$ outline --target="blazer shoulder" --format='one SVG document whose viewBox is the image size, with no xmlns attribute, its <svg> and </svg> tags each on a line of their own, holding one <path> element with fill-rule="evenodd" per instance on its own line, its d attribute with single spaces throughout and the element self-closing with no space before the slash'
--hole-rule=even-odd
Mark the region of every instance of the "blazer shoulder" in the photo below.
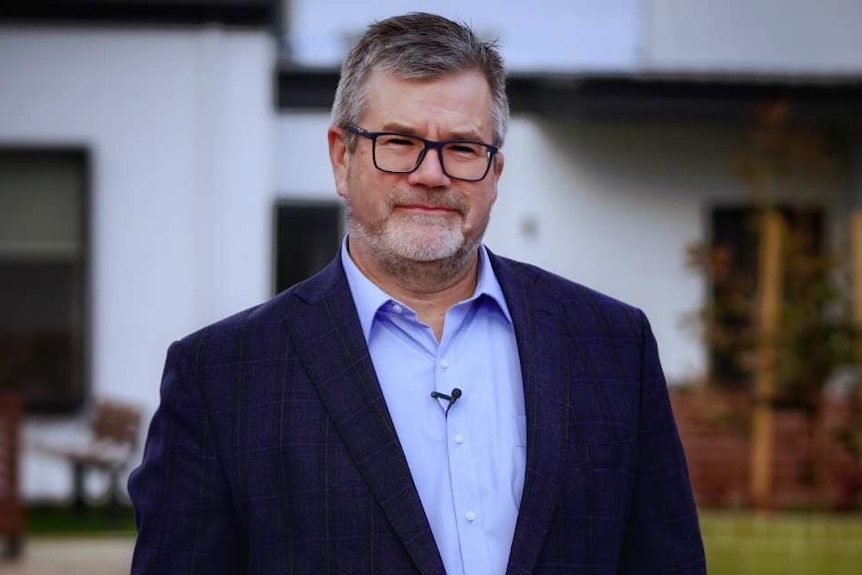
<svg viewBox="0 0 862 575">
<path fill-rule="evenodd" d="M 196 330 L 178 341 L 184 346 L 193 347 L 204 342 L 233 340 L 241 334 L 249 334 L 254 337 L 281 329 L 282 324 L 289 319 L 292 308 L 305 302 L 312 302 L 338 288 L 346 285 L 340 261 L 337 257 L 323 270 L 277 294 L 268 300 L 235 313 Z"/>
</svg>

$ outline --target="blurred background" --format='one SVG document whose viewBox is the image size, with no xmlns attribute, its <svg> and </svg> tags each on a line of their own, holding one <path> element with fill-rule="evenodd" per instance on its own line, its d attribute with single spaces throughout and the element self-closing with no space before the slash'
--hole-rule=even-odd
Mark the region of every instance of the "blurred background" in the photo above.
<svg viewBox="0 0 862 575">
<path fill-rule="evenodd" d="M 486 242 L 497 253 L 534 263 L 645 309 L 656 333 L 699 504 L 711 573 L 862 573 L 862 389 L 858 377 L 862 292 L 862 6 L 860 0 L 573 0 L 379 1 L 372 3 L 330 0 L 35 0 L 0 4 L 0 545 L 0 570 L 19 574 L 126 573 L 134 534 L 124 481 L 139 460 L 146 427 L 156 407 L 162 366 L 169 342 L 228 314 L 255 304 L 315 272 L 335 255 L 343 230 L 343 209 L 334 192 L 325 136 L 341 58 L 370 21 L 413 10 L 432 11 L 470 23 L 484 38 L 498 40 L 508 65 L 512 122 L 504 150 L 507 162 Z"/>
</svg>

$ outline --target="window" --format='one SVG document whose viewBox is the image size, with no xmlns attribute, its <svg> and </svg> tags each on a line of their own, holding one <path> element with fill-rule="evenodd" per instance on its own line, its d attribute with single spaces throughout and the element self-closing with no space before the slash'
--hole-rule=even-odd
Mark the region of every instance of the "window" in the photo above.
<svg viewBox="0 0 862 575">
<path fill-rule="evenodd" d="M 21 391 L 28 412 L 71 412 L 83 403 L 87 386 L 87 334 L 88 322 L 87 297 L 89 283 L 87 264 L 87 238 L 86 157 L 82 151 L 25 149 L 0 149 L 0 388 Z"/>
<path fill-rule="evenodd" d="M 275 292 L 279 292 L 309 277 L 324 268 L 338 253 L 342 234 L 342 209 L 340 204 L 322 204 L 282 203 L 275 207 L 276 232 L 275 261 Z"/>
<path fill-rule="evenodd" d="M 761 212 L 753 206 L 715 207 L 711 213 L 711 229 L 710 250 L 712 259 L 710 289 L 709 342 L 710 373 L 712 381 L 727 386 L 747 386 L 750 382 L 752 354 L 757 336 L 755 328 L 759 240 L 758 218 Z M 802 300 L 818 304 L 818 297 L 811 294 L 824 280 L 825 272 L 823 268 L 825 217 L 822 208 L 806 206 L 785 207 L 779 209 L 787 225 L 787 241 L 785 246 L 784 287 L 784 306 L 791 306 Z"/>
</svg>

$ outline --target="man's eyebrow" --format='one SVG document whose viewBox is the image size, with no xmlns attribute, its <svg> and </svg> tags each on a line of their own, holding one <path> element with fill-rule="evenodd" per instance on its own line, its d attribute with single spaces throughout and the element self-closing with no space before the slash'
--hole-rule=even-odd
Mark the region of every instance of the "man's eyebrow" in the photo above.
<svg viewBox="0 0 862 575">
<path fill-rule="evenodd" d="M 472 130 L 467 131 L 455 131 L 450 133 L 448 140 L 454 140 L 472 142 L 485 142 L 481 135 L 477 132 Z"/>
<path fill-rule="evenodd" d="M 415 129 L 411 128 L 399 123 L 390 122 L 383 125 L 380 131 L 387 132 L 396 132 L 408 135 L 418 135 Z"/>
</svg>

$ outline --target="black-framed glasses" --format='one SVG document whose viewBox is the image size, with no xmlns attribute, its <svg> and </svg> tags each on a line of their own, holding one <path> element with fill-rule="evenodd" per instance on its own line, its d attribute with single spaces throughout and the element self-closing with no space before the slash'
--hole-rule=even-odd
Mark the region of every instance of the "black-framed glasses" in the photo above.
<svg viewBox="0 0 862 575">
<path fill-rule="evenodd" d="M 429 149 L 437 150 L 442 170 L 449 178 L 473 182 L 483 180 L 488 172 L 492 161 L 499 148 L 495 146 L 481 142 L 458 140 L 435 141 L 408 134 L 393 132 L 371 132 L 349 123 L 346 128 L 352 133 L 370 139 L 372 143 L 372 156 L 375 167 L 382 172 L 401 174 L 411 173 L 417 170 L 426 156 Z"/>
</svg>

